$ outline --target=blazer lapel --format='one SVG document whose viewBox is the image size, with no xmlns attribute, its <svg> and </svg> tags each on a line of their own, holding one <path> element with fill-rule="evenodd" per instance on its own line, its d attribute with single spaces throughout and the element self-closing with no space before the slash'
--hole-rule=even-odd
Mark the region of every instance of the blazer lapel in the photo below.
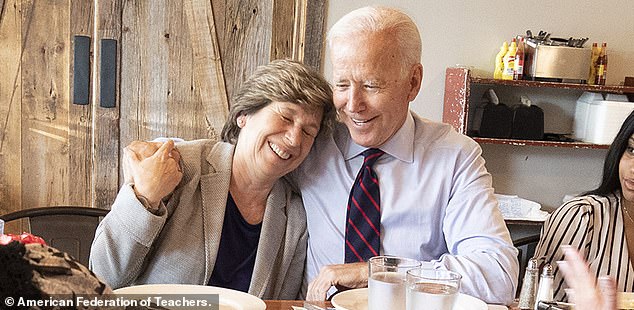
<svg viewBox="0 0 634 310">
<path fill-rule="evenodd" d="M 205 272 L 203 285 L 206 285 L 210 278 L 213 271 L 220 243 L 227 198 L 228 197 L 233 151 L 233 145 L 225 143 L 216 143 L 209 153 L 207 160 L 211 166 L 208 173 L 201 176 L 200 181 L 203 219 L 203 230 L 205 251 L 206 255 Z"/>
<path fill-rule="evenodd" d="M 285 210 L 287 203 L 287 192 L 280 179 L 274 186 L 267 200 L 267 204 L 263 221 L 262 231 L 260 236 L 254 269 L 249 290 L 251 294 L 261 297 L 266 293 L 266 289 L 271 278 L 275 261 L 279 259 L 278 254 L 285 235 L 287 218 Z M 269 288 L 274 291 L 277 288 Z"/>
</svg>

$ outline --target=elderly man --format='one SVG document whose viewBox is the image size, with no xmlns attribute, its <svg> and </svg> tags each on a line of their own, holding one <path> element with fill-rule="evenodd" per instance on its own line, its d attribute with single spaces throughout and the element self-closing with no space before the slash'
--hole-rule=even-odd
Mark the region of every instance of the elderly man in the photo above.
<svg viewBox="0 0 634 310">
<path fill-rule="evenodd" d="M 389 8 L 367 7 L 352 11 L 335 24 L 328 34 L 328 42 L 332 55 L 334 89 L 333 94 L 340 120 L 332 134 L 318 136 L 310 153 L 302 165 L 290 175 L 291 181 L 300 189 L 307 216 L 308 248 L 304 284 L 307 288 L 307 300 L 324 299 L 333 288 L 366 287 L 368 280 L 367 258 L 384 254 L 413 258 L 424 261 L 436 268 L 454 270 L 463 276 L 461 291 L 490 303 L 508 304 L 512 301 L 517 285 L 518 267 L 517 250 L 513 247 L 491 187 L 491 177 L 485 168 L 480 147 L 471 139 L 458 133 L 449 126 L 423 119 L 409 109 L 409 103 L 418 95 L 424 71 L 420 62 L 422 44 L 416 24 L 405 13 Z"/>
<path fill-rule="evenodd" d="M 327 39 L 331 53 L 334 101 L 341 121 L 332 135 L 318 137 L 308 159 L 290 176 L 301 192 L 307 215 L 309 238 L 305 285 L 309 282 L 307 299 L 325 299 L 331 287 L 344 288 L 363 287 L 367 285 L 368 273 L 367 258 L 378 254 L 397 255 L 425 261 L 435 268 L 453 270 L 463 275 L 461 292 L 480 298 L 489 303 L 509 304 L 512 300 L 517 286 L 518 266 L 517 255 L 493 194 L 492 180 L 484 165 L 480 147 L 471 139 L 458 133 L 448 125 L 423 119 L 409 109 L 409 103 L 418 95 L 423 75 L 423 68 L 420 62 L 422 44 L 416 24 L 405 14 L 395 9 L 376 7 L 365 7 L 347 14 L 332 27 Z"/>
</svg>

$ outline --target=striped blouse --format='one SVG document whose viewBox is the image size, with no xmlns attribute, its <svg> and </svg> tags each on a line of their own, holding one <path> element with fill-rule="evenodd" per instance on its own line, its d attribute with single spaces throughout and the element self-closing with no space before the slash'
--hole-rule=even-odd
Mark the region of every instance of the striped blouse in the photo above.
<svg viewBox="0 0 634 310">
<path fill-rule="evenodd" d="M 634 288 L 634 271 L 630 262 L 623 225 L 623 214 L 621 210 L 621 195 L 619 190 L 606 196 L 589 195 L 575 198 L 565 203 L 551 214 L 544 224 L 539 242 L 536 249 L 535 257 L 545 257 L 545 262 L 552 263 L 554 270 L 554 299 L 560 301 L 566 301 L 567 299 L 564 289 L 567 288 L 555 262 L 564 260 L 560 245 L 570 245 L 580 250 L 596 276 L 610 275 L 617 279 L 617 291 L 623 291 L 632 292 Z"/>
</svg>

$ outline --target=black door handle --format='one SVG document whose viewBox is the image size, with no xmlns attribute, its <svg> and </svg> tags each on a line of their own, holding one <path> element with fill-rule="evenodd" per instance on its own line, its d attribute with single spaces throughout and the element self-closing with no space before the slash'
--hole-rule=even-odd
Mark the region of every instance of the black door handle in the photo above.
<svg viewBox="0 0 634 310">
<path fill-rule="evenodd" d="M 101 46 L 100 91 L 100 107 L 107 108 L 112 108 L 116 107 L 116 101 L 117 95 L 116 91 L 117 73 L 117 41 L 113 39 L 101 39 Z"/>
<path fill-rule="evenodd" d="M 90 52 L 91 38 L 87 36 L 74 36 L 74 54 L 73 77 L 73 103 L 79 105 L 88 105 L 90 96 L 90 76 L 91 72 L 90 61 Z"/>
</svg>

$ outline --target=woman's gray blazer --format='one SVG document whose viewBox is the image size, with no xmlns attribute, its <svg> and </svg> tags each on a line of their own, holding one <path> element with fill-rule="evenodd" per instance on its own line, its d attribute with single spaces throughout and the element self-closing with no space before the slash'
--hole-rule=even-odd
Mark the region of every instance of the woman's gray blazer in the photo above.
<svg viewBox="0 0 634 310">
<path fill-rule="evenodd" d="M 197 140 L 176 144 L 181 156 L 182 180 L 171 196 L 165 199 L 156 215 L 146 210 L 136 197 L 131 185 L 127 184 L 122 187 L 109 213 L 99 225 L 91 248 L 90 265 L 92 270 L 114 288 L 151 283 L 174 283 L 207 285 L 213 270 L 220 242 L 226 203 L 228 196 L 234 146 L 227 143 L 210 140 Z M 306 219 L 300 196 L 291 190 L 290 185 L 281 178 L 274 186 L 268 198 L 249 293 L 264 299 L 297 299 L 302 284 L 307 244 Z"/>
</svg>

